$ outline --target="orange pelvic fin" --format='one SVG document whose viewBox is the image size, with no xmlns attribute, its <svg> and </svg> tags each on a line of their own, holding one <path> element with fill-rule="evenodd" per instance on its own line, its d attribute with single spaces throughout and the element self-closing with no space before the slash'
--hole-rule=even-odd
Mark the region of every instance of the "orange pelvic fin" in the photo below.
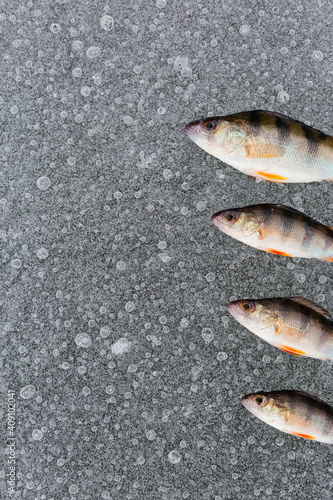
<svg viewBox="0 0 333 500">
<path fill-rule="evenodd" d="M 266 249 L 264 249 L 268 252 L 275 254 L 284 256 L 291 257 L 291 255 L 281 251 L 270 248 Z"/>
<path fill-rule="evenodd" d="M 288 180 L 288 179 L 279 175 L 275 174 L 273 174 L 261 171 L 257 171 L 255 176 L 259 176 L 265 179 L 266 180 L 273 182 L 282 182 Z"/>
<path fill-rule="evenodd" d="M 296 356 L 300 356 L 305 355 L 307 354 L 305 352 L 288 346 L 282 345 L 283 346 L 279 346 L 279 349 L 285 352 L 290 353 Z"/>
<path fill-rule="evenodd" d="M 333 261 L 333 258 L 324 258 L 326 259 L 322 259 L 320 260 L 329 261 Z"/>
<path fill-rule="evenodd" d="M 303 438 L 315 440 L 316 438 L 312 436 L 305 434 L 296 432 L 292 432 L 290 433 L 296 436 L 302 437 Z"/>
</svg>

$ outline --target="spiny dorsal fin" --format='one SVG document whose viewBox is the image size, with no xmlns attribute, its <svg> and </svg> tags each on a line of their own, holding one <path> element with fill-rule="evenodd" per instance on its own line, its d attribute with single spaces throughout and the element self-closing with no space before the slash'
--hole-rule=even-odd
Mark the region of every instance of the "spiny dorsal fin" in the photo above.
<svg viewBox="0 0 333 500">
<path fill-rule="evenodd" d="M 313 395 L 305 391 L 296 390 L 292 391 L 301 395 L 312 399 L 320 403 L 327 405 L 327 403 L 321 399 L 316 396 Z"/>
<path fill-rule="evenodd" d="M 307 299 L 306 298 L 297 296 L 298 297 L 290 297 L 290 299 L 311 309 L 317 312 L 322 315 L 326 318 L 332 320 L 333 320 L 330 314 L 327 310 Z"/>
</svg>

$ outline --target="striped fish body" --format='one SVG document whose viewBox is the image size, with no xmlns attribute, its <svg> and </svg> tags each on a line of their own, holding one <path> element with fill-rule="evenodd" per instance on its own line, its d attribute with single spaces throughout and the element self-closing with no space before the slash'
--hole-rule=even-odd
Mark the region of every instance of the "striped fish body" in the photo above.
<svg viewBox="0 0 333 500">
<path fill-rule="evenodd" d="M 266 392 L 254 393 L 244 396 L 241 401 L 244 407 L 261 420 L 270 425 L 283 432 L 305 438 L 319 441 L 324 443 L 333 444 L 333 407 L 322 401 L 316 397 L 301 391 L 284 390 L 282 391 Z"/>
<path fill-rule="evenodd" d="M 207 152 L 240 171 L 248 175 L 274 182 L 293 183 L 303 183 L 327 180 L 333 180 L 333 137 L 325 134 L 305 124 L 278 113 L 258 110 L 238 113 L 221 117 L 208 118 L 190 123 L 185 127 L 185 132 L 191 140 Z"/>
<path fill-rule="evenodd" d="M 222 231 L 236 239 L 257 249 L 285 256 L 305 258 L 315 258 L 325 260 L 333 260 L 333 229 L 290 207 L 270 204 L 261 204 L 240 208 L 224 210 L 213 215 L 211 221 Z"/>
<path fill-rule="evenodd" d="M 305 356 L 325 360 L 333 360 L 333 320 L 327 311 L 309 300 L 302 297 L 291 297 L 289 298 L 251 299 L 233 301 L 228 304 L 227 308 L 231 315 L 240 323 L 252 332 L 275 347 L 297 356 Z"/>
</svg>

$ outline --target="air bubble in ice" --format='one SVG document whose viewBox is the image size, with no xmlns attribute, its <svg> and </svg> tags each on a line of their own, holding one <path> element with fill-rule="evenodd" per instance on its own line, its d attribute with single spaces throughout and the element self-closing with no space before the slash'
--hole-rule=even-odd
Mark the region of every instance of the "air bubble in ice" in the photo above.
<svg viewBox="0 0 333 500">
<path fill-rule="evenodd" d="M 173 450 L 169 452 L 168 456 L 168 460 L 173 464 L 178 464 L 181 460 L 181 456 L 177 450 Z"/>
<path fill-rule="evenodd" d="M 13 259 L 11 262 L 11 266 L 16 269 L 17 269 L 21 268 L 22 264 L 22 261 L 19 259 Z"/>
<path fill-rule="evenodd" d="M 100 20 L 100 25 L 104 31 L 110 31 L 113 29 L 114 25 L 114 20 L 112 16 L 108 15 L 104 15 Z"/>
<path fill-rule="evenodd" d="M 250 26 L 246 25 L 242 25 L 239 30 L 239 33 L 244 36 L 248 35 L 250 32 Z"/>
<path fill-rule="evenodd" d="M 91 58 L 95 58 L 99 56 L 101 54 L 101 50 L 100 47 L 96 46 L 92 46 L 88 48 L 86 52 L 87 57 Z"/>
<path fill-rule="evenodd" d="M 20 390 L 20 396 L 24 399 L 29 399 L 33 397 L 35 395 L 36 391 L 35 387 L 32 385 L 27 385 Z"/>
<path fill-rule="evenodd" d="M 43 432 L 39 429 L 34 429 L 36 430 L 33 430 L 32 434 L 32 438 L 35 440 L 41 440 L 43 436 Z"/>
<path fill-rule="evenodd" d="M 84 333 L 81 333 L 77 335 L 75 339 L 75 343 L 80 347 L 87 348 L 91 346 L 92 345 L 92 341 L 90 336 L 88 334 Z"/>
<path fill-rule="evenodd" d="M 37 183 L 37 187 L 41 190 L 46 190 L 50 187 L 51 183 L 50 179 L 46 176 L 41 176 L 43 177 L 38 178 Z"/>
<path fill-rule="evenodd" d="M 131 342 L 130 342 L 125 338 L 123 337 L 119 339 L 111 346 L 111 352 L 116 355 L 121 355 L 130 351 L 131 346 Z"/>
<path fill-rule="evenodd" d="M 49 251 L 45 248 L 43 247 L 39 249 L 38 249 L 36 253 L 38 258 L 42 260 L 46 259 L 49 255 Z"/>
<path fill-rule="evenodd" d="M 315 61 L 319 62 L 323 60 L 324 56 L 322 52 L 318 50 L 315 50 L 312 55 L 312 57 Z"/>
</svg>

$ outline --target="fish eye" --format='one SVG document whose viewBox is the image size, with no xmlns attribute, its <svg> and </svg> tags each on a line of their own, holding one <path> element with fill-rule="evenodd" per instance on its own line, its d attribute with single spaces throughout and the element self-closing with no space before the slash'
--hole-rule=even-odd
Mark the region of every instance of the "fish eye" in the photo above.
<svg viewBox="0 0 333 500">
<path fill-rule="evenodd" d="M 235 215 L 233 213 L 229 212 L 228 211 L 225 215 L 225 217 L 227 221 L 231 221 L 235 219 Z"/>
<path fill-rule="evenodd" d="M 206 131 L 211 132 L 217 129 L 217 124 L 218 124 L 216 120 L 208 120 L 203 123 L 203 127 L 204 127 Z"/>
<path fill-rule="evenodd" d="M 253 397 L 255 403 L 259 406 L 264 406 L 267 402 L 267 398 L 263 395 L 257 395 Z"/>
<path fill-rule="evenodd" d="M 242 309 L 245 311 L 249 311 L 255 308 L 253 306 L 251 303 L 247 302 L 243 302 L 241 305 Z"/>
</svg>

